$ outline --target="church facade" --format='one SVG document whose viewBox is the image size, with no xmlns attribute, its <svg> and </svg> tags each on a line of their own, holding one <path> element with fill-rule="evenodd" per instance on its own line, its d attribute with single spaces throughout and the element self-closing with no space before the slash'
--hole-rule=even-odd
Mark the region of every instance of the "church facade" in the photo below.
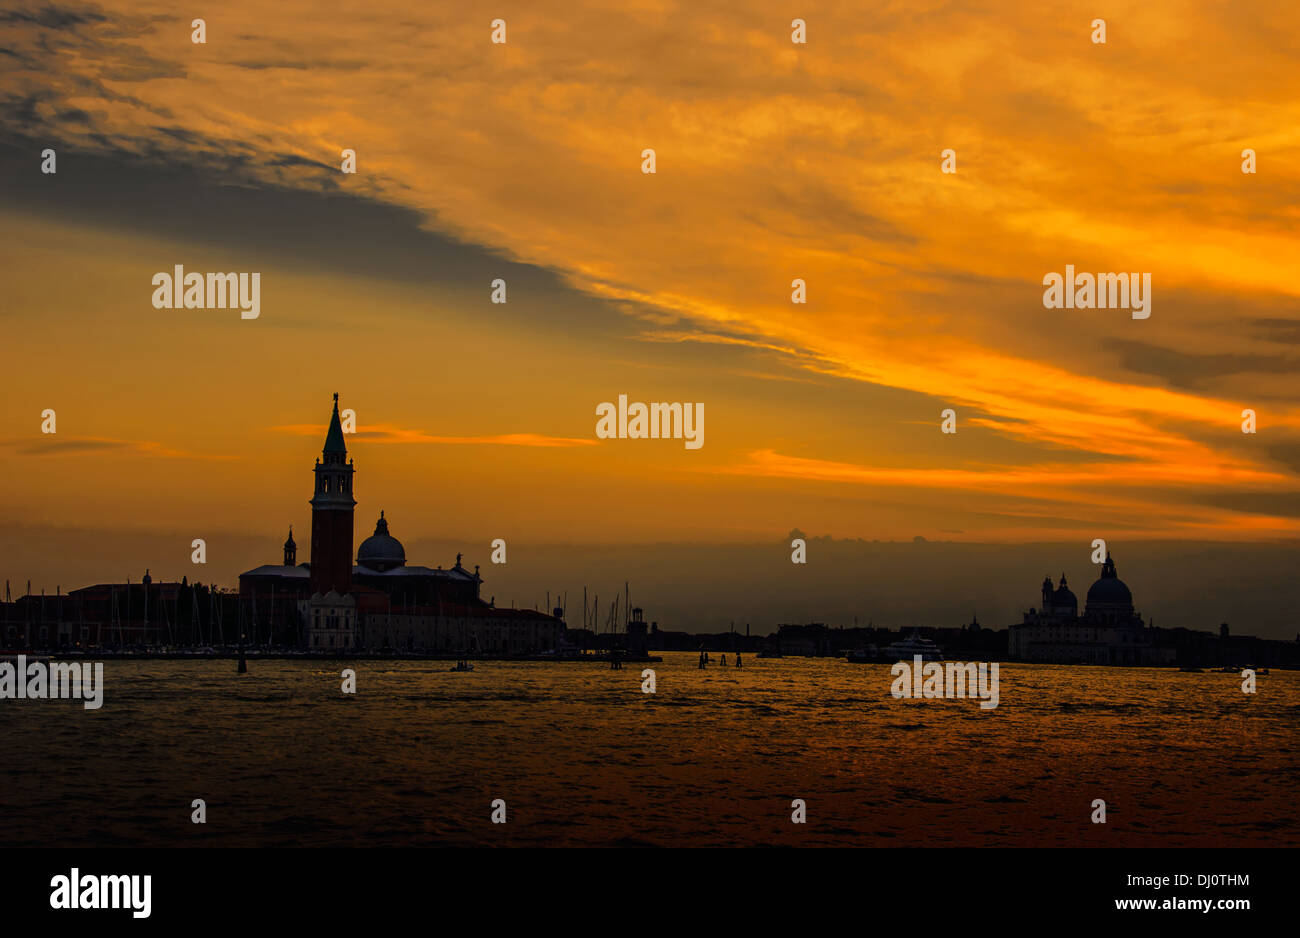
<svg viewBox="0 0 1300 938">
<path fill-rule="evenodd" d="M 292 528 L 284 545 L 283 564 L 259 566 L 240 575 L 240 602 L 249 610 L 255 627 L 265 620 L 265 632 L 314 652 L 390 652 L 521 655 L 546 653 L 560 646 L 565 626 L 561 617 L 530 610 L 500 609 L 480 596 L 482 581 L 478 566 L 469 572 L 458 553 L 455 565 L 447 569 L 407 564 L 403 545 L 390 533 L 388 520 L 381 510 L 374 532 L 352 554 L 354 525 L 353 462 L 348 456 L 336 397 L 321 456 L 316 460 L 311 508 L 311 563 L 298 564 Z"/>
<path fill-rule="evenodd" d="M 1114 562 L 1108 553 L 1099 577 L 1088 590 L 1084 612 L 1080 616 L 1076 595 L 1069 589 L 1064 574 L 1054 589 L 1050 576 L 1043 580 L 1041 608 L 1031 608 L 1024 616 L 1023 623 L 1009 627 L 1008 655 L 1016 660 L 1073 664 L 1161 666 L 1173 663 L 1173 649 L 1155 646 L 1152 631 L 1135 610 L 1131 591 L 1118 577 Z"/>
</svg>

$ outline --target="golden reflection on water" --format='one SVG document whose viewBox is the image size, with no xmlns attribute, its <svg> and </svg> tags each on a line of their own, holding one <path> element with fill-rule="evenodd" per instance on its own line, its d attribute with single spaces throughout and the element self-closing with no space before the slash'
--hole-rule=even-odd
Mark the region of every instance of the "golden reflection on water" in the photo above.
<svg viewBox="0 0 1300 938">
<path fill-rule="evenodd" d="M 1300 726 L 1300 673 L 1272 671 L 1249 697 L 1234 674 L 1003 664 L 998 708 L 981 711 L 976 700 L 895 700 L 888 665 L 854 665 L 838 659 L 744 659 L 744 667 L 698 669 L 694 653 L 666 653 L 664 663 L 611 669 L 596 663 L 477 662 L 473 673 L 449 673 L 447 662 L 337 662 L 250 661 L 250 674 L 237 677 L 234 662 L 106 662 L 105 706 L 96 712 L 65 701 L 0 701 L 0 724 L 7 739 L 3 844 L 438 845 L 1097 845 L 1296 845 L 1297 730 Z M 357 669 L 358 695 L 340 694 L 343 667 Z M 640 693 L 642 666 L 657 670 L 658 694 Z M 208 824 L 190 824 L 192 799 L 208 801 Z M 490 824 L 490 802 L 507 801 L 507 824 Z M 1091 802 L 1107 801 L 1108 824 L 1090 824 Z M 791 824 L 791 800 L 807 802 L 808 824 Z"/>
</svg>

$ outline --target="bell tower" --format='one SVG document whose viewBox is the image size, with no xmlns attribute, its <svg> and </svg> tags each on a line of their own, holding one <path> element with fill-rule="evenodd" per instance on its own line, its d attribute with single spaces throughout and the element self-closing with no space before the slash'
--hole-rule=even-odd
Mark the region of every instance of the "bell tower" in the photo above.
<svg viewBox="0 0 1300 938">
<path fill-rule="evenodd" d="M 345 594 L 351 587 L 354 500 L 352 489 L 353 467 L 347 455 L 338 407 L 338 394 L 334 393 L 333 411 L 322 454 L 316 461 L 314 493 L 311 500 L 312 518 L 310 577 L 312 592 L 323 594 L 332 589 Z"/>
</svg>

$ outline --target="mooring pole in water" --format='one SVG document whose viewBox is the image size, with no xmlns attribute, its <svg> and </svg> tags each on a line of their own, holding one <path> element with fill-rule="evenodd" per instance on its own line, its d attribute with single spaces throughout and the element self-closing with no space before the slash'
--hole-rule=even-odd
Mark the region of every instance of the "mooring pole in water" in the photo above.
<svg viewBox="0 0 1300 938">
<path fill-rule="evenodd" d="M 243 643 L 241 641 L 239 648 L 239 652 L 237 673 L 242 674 L 247 673 L 247 667 Z"/>
</svg>

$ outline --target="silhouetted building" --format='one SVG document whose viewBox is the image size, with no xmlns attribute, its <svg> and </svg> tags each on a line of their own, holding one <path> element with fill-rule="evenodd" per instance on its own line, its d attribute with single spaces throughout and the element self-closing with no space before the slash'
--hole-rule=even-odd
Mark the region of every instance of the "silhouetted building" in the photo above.
<svg viewBox="0 0 1300 938">
<path fill-rule="evenodd" d="M 1174 650 L 1154 644 L 1152 633 L 1134 609 L 1131 591 L 1117 575 L 1114 562 L 1108 553 L 1099 577 L 1088 590 L 1084 614 L 1079 616 L 1076 596 L 1069 590 L 1064 574 L 1054 590 L 1049 576 L 1042 584 L 1042 607 L 1026 612 L 1022 623 L 1009 628 L 1008 651 L 1011 658 L 1028 661 L 1109 665 L 1159 665 L 1173 663 Z"/>
<path fill-rule="evenodd" d="M 644 620 L 642 607 L 634 607 L 631 612 L 631 617 L 626 626 L 626 652 L 633 657 L 645 656 L 647 652 L 647 624 Z"/>
<path fill-rule="evenodd" d="M 556 648 L 564 632 L 562 618 L 530 610 L 499 609 L 479 597 L 482 580 L 477 565 L 472 572 L 463 567 L 460 553 L 450 569 L 407 564 L 404 546 L 392 535 L 385 513 L 381 511 L 372 535 L 360 543 L 353 563 L 354 467 L 347 453 L 336 394 L 324 446 L 314 468 L 311 562 L 297 565 L 292 532 L 284 545 L 284 564 L 261 566 L 240 575 L 240 594 L 258 634 L 293 635 L 287 642 L 315 650 L 378 650 L 463 653 L 534 654 Z"/>
<path fill-rule="evenodd" d="M 97 584 L 50 596 L 30 594 L 0 604 L 0 647 L 17 650 L 72 651 L 85 648 L 136 649 L 167 645 L 191 645 L 212 643 L 224 629 L 237 630 L 239 610 L 237 596 L 187 582 L 155 582 L 147 572 L 139 583 Z"/>
<path fill-rule="evenodd" d="M 334 394 L 333 410 L 322 455 L 316 462 L 314 493 L 310 501 L 312 508 L 311 556 L 310 581 L 313 594 L 325 594 L 332 590 L 342 594 L 350 590 L 352 573 L 353 518 L 356 501 L 352 495 L 352 478 L 354 471 L 347 454 L 338 406 L 338 395 Z"/>
<path fill-rule="evenodd" d="M 833 649 L 831 631 L 822 623 L 812 623 L 805 625 L 797 625 L 793 624 L 779 625 L 776 637 L 776 648 L 780 654 L 788 656 L 799 656 L 818 657 L 830 655 Z"/>
</svg>

